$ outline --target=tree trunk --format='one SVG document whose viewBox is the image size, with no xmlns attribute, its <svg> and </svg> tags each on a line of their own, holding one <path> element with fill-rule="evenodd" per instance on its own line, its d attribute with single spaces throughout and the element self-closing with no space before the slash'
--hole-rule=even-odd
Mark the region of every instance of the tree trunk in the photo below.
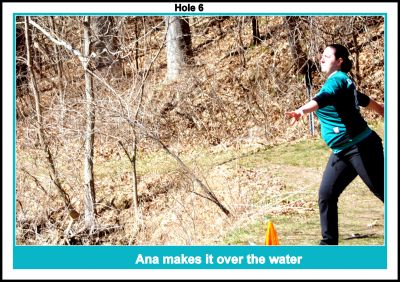
<svg viewBox="0 0 400 282">
<path fill-rule="evenodd" d="M 135 51 L 134 56 L 136 71 L 138 74 L 139 70 L 139 34 L 137 21 L 136 20 L 134 25 L 135 35 Z"/>
<path fill-rule="evenodd" d="M 307 72 L 306 68 L 307 56 L 303 50 L 300 43 L 300 32 L 301 32 L 298 25 L 299 23 L 299 17 L 297 16 L 287 16 L 285 21 L 288 33 L 289 44 L 291 51 L 292 57 L 294 61 L 296 72 L 300 72 L 300 73 L 304 74 Z"/>
<path fill-rule="evenodd" d="M 359 46 L 357 38 L 358 37 L 357 28 L 356 30 L 353 26 L 352 31 L 352 36 L 354 47 L 355 59 L 354 63 L 355 73 L 354 77 L 356 84 L 359 84 L 360 80 L 361 80 L 360 75 L 360 65 L 359 67 L 360 51 Z M 355 18 L 353 18 L 352 21 L 352 25 L 354 25 Z"/>
<path fill-rule="evenodd" d="M 258 21 L 256 16 L 253 16 L 252 19 L 252 24 L 253 36 L 253 40 L 252 44 L 255 45 L 257 45 L 262 42 L 261 41 L 259 29 Z"/>
<path fill-rule="evenodd" d="M 30 85 L 35 98 L 35 106 L 37 122 L 38 136 L 40 144 L 42 148 L 45 153 L 48 164 L 50 168 L 50 176 L 53 183 L 56 187 L 70 213 L 75 212 L 71 205 L 69 196 L 63 188 L 59 179 L 58 174 L 56 170 L 54 161 L 53 156 L 47 143 L 43 127 L 43 122 L 41 110 L 40 100 L 40 96 L 39 91 L 37 85 L 35 73 L 32 67 L 33 63 L 32 64 L 31 45 L 29 27 L 29 18 L 25 16 L 25 40 L 26 44 L 27 66 L 28 72 L 30 75 Z"/>
<path fill-rule="evenodd" d="M 16 53 L 17 57 L 16 64 L 16 78 L 17 96 L 22 97 L 26 94 L 29 87 L 28 76 L 28 72 L 27 65 L 24 60 L 18 58 L 23 58 L 27 51 L 24 48 L 26 41 L 25 35 L 26 33 L 21 25 L 16 25 Z"/>
<path fill-rule="evenodd" d="M 237 21 L 238 25 L 238 36 L 237 40 L 238 48 L 238 52 L 240 57 L 241 65 L 245 68 L 246 68 L 246 64 L 245 49 L 246 49 L 244 45 L 242 37 L 243 25 L 245 17 L 238 17 Z"/>
<path fill-rule="evenodd" d="M 63 68 L 60 53 L 59 46 L 55 44 L 53 46 L 53 51 L 55 55 L 55 67 L 56 73 L 58 77 L 57 87 L 58 87 L 59 96 L 61 107 L 60 117 L 62 126 L 62 128 L 65 128 L 65 114 L 66 110 L 65 103 L 65 97 L 63 89 Z M 49 23 L 53 37 L 56 33 L 55 25 L 54 21 L 53 16 L 49 16 Z"/>
<path fill-rule="evenodd" d="M 90 17 L 85 15 L 84 22 L 84 49 L 83 56 L 86 60 L 84 65 L 85 77 L 86 110 L 86 120 L 85 143 L 84 170 L 85 217 L 85 222 L 86 228 L 90 230 L 90 234 L 95 229 L 95 192 L 93 170 L 93 162 L 94 152 L 93 154 L 94 138 L 95 112 L 94 103 L 93 80 L 91 73 L 90 67 L 87 60 L 90 54 Z"/>
<path fill-rule="evenodd" d="M 56 60 L 55 67 L 57 75 L 60 81 L 59 82 L 60 86 L 61 84 L 61 80 L 63 76 L 63 70 L 59 47 L 57 45 L 53 45 L 53 50 L 56 58 L 54 59 Z M 56 33 L 54 21 L 53 16 L 50 16 L 49 18 L 49 22 L 52 34 L 55 35 Z"/>
<path fill-rule="evenodd" d="M 190 29 L 189 25 L 187 21 L 178 17 L 165 17 L 165 19 L 167 30 L 167 80 L 175 80 L 179 77 L 182 72 L 184 68 L 189 62 L 192 57 L 191 37 L 190 33 Z"/>
</svg>

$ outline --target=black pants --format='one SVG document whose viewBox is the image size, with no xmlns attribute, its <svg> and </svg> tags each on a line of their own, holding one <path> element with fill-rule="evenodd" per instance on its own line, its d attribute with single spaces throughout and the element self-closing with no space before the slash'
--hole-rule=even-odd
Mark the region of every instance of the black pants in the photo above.
<svg viewBox="0 0 400 282">
<path fill-rule="evenodd" d="M 319 192 L 319 204 L 322 239 L 319 245 L 337 245 L 339 237 L 338 224 L 338 199 L 340 195 L 349 184 L 359 175 L 364 182 L 374 194 L 377 197 L 384 203 L 384 160 L 382 142 L 381 138 L 373 131 L 369 136 L 357 144 L 337 154 L 331 154 L 324 173 Z"/>
</svg>

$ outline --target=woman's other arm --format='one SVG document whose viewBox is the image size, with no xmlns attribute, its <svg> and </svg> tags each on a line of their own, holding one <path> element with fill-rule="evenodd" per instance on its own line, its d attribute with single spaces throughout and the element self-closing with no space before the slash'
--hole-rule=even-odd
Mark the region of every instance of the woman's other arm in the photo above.
<svg viewBox="0 0 400 282">
<path fill-rule="evenodd" d="M 371 99 L 370 100 L 370 101 L 367 107 L 368 109 L 372 110 L 377 113 L 381 115 L 382 116 L 384 116 L 384 104 L 376 102 L 375 100 Z"/>
</svg>

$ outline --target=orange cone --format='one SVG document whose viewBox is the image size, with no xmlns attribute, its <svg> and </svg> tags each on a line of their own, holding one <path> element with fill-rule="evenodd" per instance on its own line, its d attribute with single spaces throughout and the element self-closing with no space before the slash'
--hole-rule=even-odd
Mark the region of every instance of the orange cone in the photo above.
<svg viewBox="0 0 400 282">
<path fill-rule="evenodd" d="M 277 233 L 272 222 L 270 220 L 268 223 L 266 234 L 265 245 L 279 245 L 279 241 L 278 238 Z"/>
</svg>

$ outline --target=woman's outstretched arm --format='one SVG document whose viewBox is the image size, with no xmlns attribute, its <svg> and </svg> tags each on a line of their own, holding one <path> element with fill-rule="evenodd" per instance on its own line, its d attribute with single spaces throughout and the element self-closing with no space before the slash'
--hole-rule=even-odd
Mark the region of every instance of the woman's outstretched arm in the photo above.
<svg viewBox="0 0 400 282">
<path fill-rule="evenodd" d="M 308 113 L 316 111 L 319 107 L 317 102 L 314 100 L 312 100 L 310 101 L 298 109 L 294 111 L 286 112 L 286 115 L 294 119 L 290 122 L 290 125 L 292 125 L 296 122 L 304 115 Z"/>
</svg>

